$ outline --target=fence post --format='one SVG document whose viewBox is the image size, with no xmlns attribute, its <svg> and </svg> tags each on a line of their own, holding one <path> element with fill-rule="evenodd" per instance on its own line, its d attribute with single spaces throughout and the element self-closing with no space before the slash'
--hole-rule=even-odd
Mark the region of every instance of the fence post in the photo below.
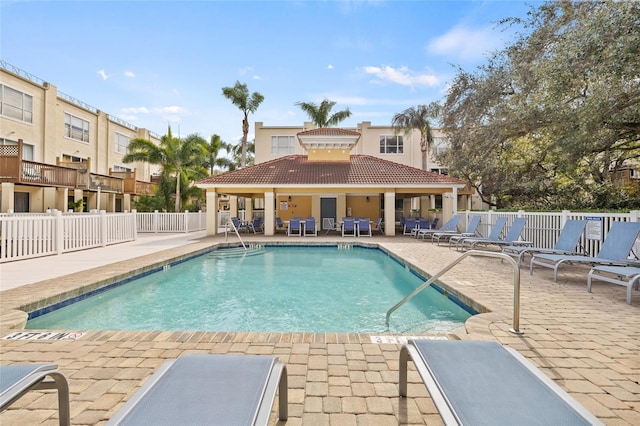
<svg viewBox="0 0 640 426">
<path fill-rule="evenodd" d="M 561 213 L 561 219 L 560 228 L 562 229 L 566 223 L 568 219 L 570 212 L 569 210 L 563 210 Z"/>
<path fill-rule="evenodd" d="M 107 245 L 107 220 L 106 211 L 102 209 L 99 213 L 100 221 L 99 219 L 100 233 L 100 242 L 102 247 L 106 247 Z"/>
<path fill-rule="evenodd" d="M 64 225 L 63 216 L 61 211 L 55 211 L 54 215 L 55 219 L 54 218 L 55 226 L 55 239 L 54 241 L 56 254 L 61 255 L 64 250 Z"/>
<path fill-rule="evenodd" d="M 185 210 L 184 215 L 184 232 L 187 233 L 189 232 L 188 226 L 189 224 L 189 211 L 187 210 Z"/>
<path fill-rule="evenodd" d="M 640 210 L 634 210 L 630 211 L 630 221 L 633 222 L 640 222 Z"/>
<path fill-rule="evenodd" d="M 152 221 L 154 233 L 158 233 L 158 220 L 159 214 L 158 210 L 154 210 L 154 213 Z"/>
<path fill-rule="evenodd" d="M 133 230 L 133 237 L 134 241 L 137 240 L 137 211 L 136 209 L 132 209 L 131 214 L 132 212 Z"/>
</svg>

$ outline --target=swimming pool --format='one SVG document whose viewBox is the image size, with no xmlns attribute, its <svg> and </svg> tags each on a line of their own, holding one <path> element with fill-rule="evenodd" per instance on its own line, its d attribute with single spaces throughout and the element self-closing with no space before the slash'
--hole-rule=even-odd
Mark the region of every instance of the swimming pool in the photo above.
<svg viewBox="0 0 640 426">
<path fill-rule="evenodd" d="M 148 275 L 45 314 L 31 318 L 26 325 L 28 329 L 125 330 L 244 331 L 273 332 L 341 332 L 446 333 L 460 326 L 472 314 L 434 288 L 427 289 L 392 315 L 389 330 L 385 326 L 385 312 L 425 280 L 380 250 L 360 247 L 345 250 L 336 246 L 322 247 L 278 246 L 252 252 L 246 255 L 227 249 L 219 249 L 187 261 L 167 266 L 161 271 Z"/>
</svg>

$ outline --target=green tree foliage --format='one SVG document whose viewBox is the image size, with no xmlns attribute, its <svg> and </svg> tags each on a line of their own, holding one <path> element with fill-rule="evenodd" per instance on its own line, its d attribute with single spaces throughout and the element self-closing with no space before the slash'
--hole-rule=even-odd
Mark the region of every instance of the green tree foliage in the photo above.
<svg viewBox="0 0 640 426">
<path fill-rule="evenodd" d="M 174 137 L 169 127 L 167 135 L 162 136 L 160 144 L 156 145 L 149 140 L 138 138 L 131 140 L 128 147 L 129 151 L 122 160 L 126 163 L 142 161 L 161 166 L 161 176 L 159 190 L 160 196 L 166 200 L 171 198 L 171 194 L 175 194 L 174 201 L 174 212 L 180 212 L 183 196 L 188 194 L 188 188 L 194 180 L 201 179 L 208 176 L 208 172 L 204 165 L 207 157 L 206 140 L 196 134 L 190 135 L 183 139 Z"/>
<path fill-rule="evenodd" d="M 532 8 L 525 20 L 507 19 L 502 25 L 521 25 L 521 32 L 514 44 L 493 55 L 485 66 L 472 73 L 458 70 L 443 108 L 443 123 L 452 147 L 440 160 L 448 165 L 452 174 L 466 179 L 475 186 L 486 201 L 498 206 L 554 208 L 611 207 L 626 203 L 629 208 L 639 201 L 632 193 L 625 194 L 611 185 L 611 174 L 626 161 L 640 158 L 640 27 L 640 3 L 629 1 L 580 1 L 561 0 L 547 2 L 536 9 Z"/>
<path fill-rule="evenodd" d="M 209 169 L 209 173 L 212 177 L 214 173 L 214 168 L 218 167 L 222 169 L 231 169 L 233 165 L 232 161 L 226 157 L 220 155 L 222 151 L 230 152 L 232 150 L 233 146 L 223 141 L 219 135 L 215 134 L 211 136 L 209 143 L 205 144 L 206 152 L 206 160 L 204 166 Z"/>
<path fill-rule="evenodd" d="M 309 117 L 314 124 L 319 128 L 325 128 L 335 126 L 351 116 L 351 113 L 348 107 L 345 109 L 331 114 L 332 108 L 336 105 L 335 101 L 325 99 L 318 105 L 312 102 L 297 102 L 293 105 L 299 106 Z"/>
<path fill-rule="evenodd" d="M 253 92 L 250 96 L 247 85 L 237 81 L 233 87 L 223 87 L 222 92 L 223 96 L 230 100 L 233 104 L 242 111 L 244 115 L 242 125 L 243 134 L 241 146 L 242 147 L 241 160 L 241 168 L 246 167 L 247 147 L 247 137 L 249 130 L 249 126 L 248 115 L 255 112 L 264 99 L 263 95 L 257 92 Z"/>
<path fill-rule="evenodd" d="M 231 159 L 228 164 L 228 168 L 230 171 L 235 170 L 241 165 L 242 148 L 242 144 L 240 143 L 234 145 L 230 145 L 229 150 L 230 148 Z M 247 143 L 246 148 L 246 154 L 245 165 L 250 166 L 254 164 L 255 158 L 255 139 L 252 141 Z"/>
<path fill-rule="evenodd" d="M 427 171 L 428 165 L 428 153 L 429 147 L 433 140 L 431 120 L 435 120 L 439 117 L 441 108 L 438 103 L 433 102 L 428 105 L 419 105 L 416 107 L 411 107 L 400 113 L 395 114 L 392 119 L 391 125 L 397 133 L 403 132 L 407 134 L 414 130 L 419 130 L 421 138 L 420 144 L 422 159 L 422 169 Z"/>
</svg>

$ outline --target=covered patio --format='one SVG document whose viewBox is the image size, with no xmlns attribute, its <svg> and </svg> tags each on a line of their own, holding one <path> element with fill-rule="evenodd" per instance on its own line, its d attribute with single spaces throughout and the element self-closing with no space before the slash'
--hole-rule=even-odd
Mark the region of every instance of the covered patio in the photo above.
<svg viewBox="0 0 640 426">
<path fill-rule="evenodd" d="M 381 217 L 385 225 L 384 230 L 387 236 L 395 235 L 396 214 L 422 216 L 439 214 L 444 221 L 457 212 L 459 202 L 464 203 L 463 208 L 470 208 L 471 192 L 466 189 L 465 181 L 366 155 L 349 155 L 361 135 L 357 132 L 342 129 L 322 128 L 299 133 L 297 138 L 307 151 L 307 155 L 291 155 L 198 181 L 195 185 L 207 191 L 207 229 L 209 235 L 215 235 L 218 221 L 219 201 L 222 195 L 229 196 L 229 208 L 232 216 L 237 216 L 237 198 L 242 197 L 247 199 L 245 206 L 245 218 L 251 220 L 255 210 L 263 210 L 265 236 L 275 235 L 275 217 L 287 222 L 292 217 L 314 217 L 321 226 L 328 217 L 338 221 L 345 217 L 356 217 L 369 218 L 374 221 Z M 436 196 L 441 196 L 442 203 L 436 211 Z"/>
</svg>

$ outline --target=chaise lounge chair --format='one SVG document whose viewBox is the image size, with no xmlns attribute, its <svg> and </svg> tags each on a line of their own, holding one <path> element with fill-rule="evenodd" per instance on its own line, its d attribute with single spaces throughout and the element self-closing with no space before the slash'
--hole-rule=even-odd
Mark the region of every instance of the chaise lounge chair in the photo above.
<svg viewBox="0 0 640 426">
<path fill-rule="evenodd" d="M 439 245 L 440 245 L 440 241 L 449 241 L 453 237 L 462 238 L 479 237 L 479 234 L 477 233 L 477 229 L 480 223 L 481 219 L 480 215 L 474 215 L 471 219 L 465 232 L 458 232 L 457 229 L 436 232 L 431 236 L 431 240 Z"/>
<path fill-rule="evenodd" d="M 524 229 L 526 222 L 526 218 L 515 218 L 512 223 L 508 231 L 503 239 L 498 238 L 494 239 L 484 238 L 466 238 L 461 242 L 460 247 L 463 249 L 473 249 L 477 246 L 492 246 L 523 245 L 531 245 L 531 242 L 521 240 L 521 235 Z"/>
<path fill-rule="evenodd" d="M 592 268 L 588 275 L 587 286 L 588 293 L 592 291 L 592 280 L 599 280 L 627 287 L 627 294 L 626 301 L 631 306 L 632 292 L 634 285 L 637 291 L 640 285 L 640 266 L 636 267 L 630 266 L 605 266 L 596 266 Z"/>
<path fill-rule="evenodd" d="M 66 426 L 70 424 L 69 386 L 65 376 L 57 369 L 57 364 L 29 364 L 25 365 L 6 365 L 0 366 L 0 411 L 3 411 L 31 390 L 53 389 L 57 389 L 58 395 L 59 424 Z M 54 380 L 45 380 L 48 377 Z"/>
<path fill-rule="evenodd" d="M 324 218 L 322 219 L 323 223 L 323 229 L 326 230 L 326 234 L 327 236 L 330 231 L 336 231 L 340 232 L 341 228 L 340 224 L 336 222 L 335 218 L 331 217 L 332 218 Z"/>
<path fill-rule="evenodd" d="M 185 354 L 162 365 L 107 423 L 109 425 L 157 425 L 161 424 L 188 425 L 204 424 L 239 425 L 267 425 L 277 392 L 279 396 L 279 420 L 286 420 L 288 416 L 287 374 L 285 365 L 277 362 L 276 356 L 239 355 Z"/>
<path fill-rule="evenodd" d="M 457 228 L 458 223 L 460 219 L 460 215 L 456 214 L 439 228 L 437 229 L 421 229 L 417 231 L 416 238 L 420 237 L 425 240 L 425 237 L 429 237 L 431 240 L 436 233 L 450 232 L 454 232 Z"/>
<path fill-rule="evenodd" d="M 357 225 L 358 233 L 358 237 L 362 236 L 366 236 L 371 237 L 372 235 L 372 231 L 371 227 L 370 220 L 369 218 L 362 218 L 358 220 Z"/>
<path fill-rule="evenodd" d="M 519 266 L 526 254 L 540 253 L 551 254 L 577 254 L 575 250 L 586 225 L 586 220 L 567 220 L 560 233 L 554 247 L 550 248 L 534 247 L 518 245 L 509 245 L 502 248 L 502 252 L 516 259 Z"/>
<path fill-rule="evenodd" d="M 503 232 L 507 222 L 507 217 L 498 217 L 493 225 L 489 234 L 487 238 L 479 237 L 457 236 L 451 236 L 449 243 L 449 247 L 455 244 L 457 250 L 459 250 L 461 246 L 465 239 L 469 238 L 480 239 L 485 239 L 494 240 L 498 239 Z"/>
<path fill-rule="evenodd" d="M 401 397 L 407 397 L 407 363 L 411 358 L 429 393 L 445 425 L 516 425 L 520 426 L 541 425 L 603 425 L 600 421 L 519 353 L 496 342 L 482 341 L 457 341 L 411 340 L 400 350 L 399 365 L 399 392 Z"/>
<path fill-rule="evenodd" d="M 598 255 L 594 257 L 581 255 L 541 254 L 534 254 L 530 263 L 530 272 L 532 275 L 534 265 L 550 268 L 554 270 L 554 282 L 557 282 L 558 268 L 565 263 L 576 263 L 596 265 L 638 266 L 640 263 L 634 262 L 628 259 L 629 254 L 640 231 L 640 222 L 624 222 L 618 221 L 613 222 L 608 234 L 606 236 Z"/>
<path fill-rule="evenodd" d="M 357 236 L 357 232 L 355 220 L 352 218 L 343 218 L 342 225 L 342 236 Z"/>
</svg>

